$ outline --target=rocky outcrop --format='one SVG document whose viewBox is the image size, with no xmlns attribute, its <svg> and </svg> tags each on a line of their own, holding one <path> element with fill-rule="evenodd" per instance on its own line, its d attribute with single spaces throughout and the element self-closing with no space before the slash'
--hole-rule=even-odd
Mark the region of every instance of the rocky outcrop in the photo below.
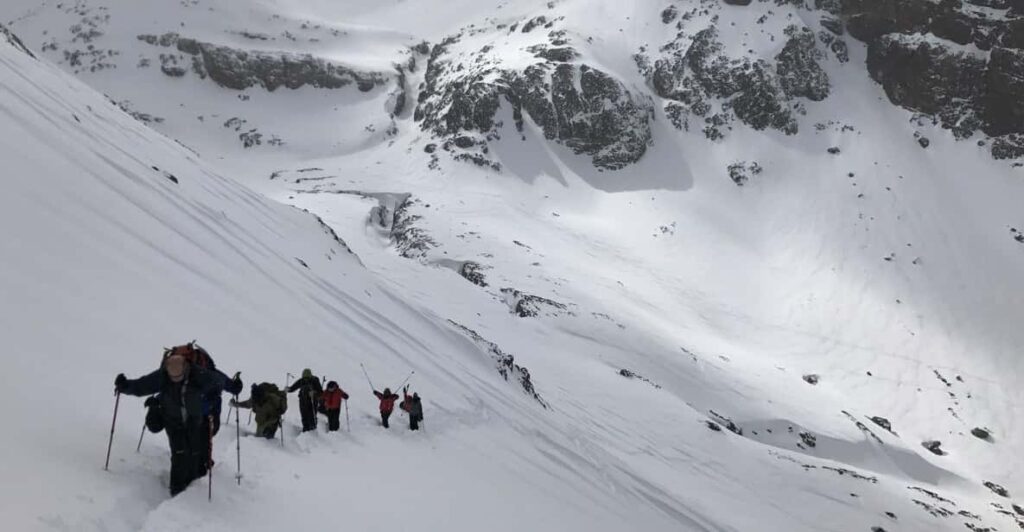
<svg viewBox="0 0 1024 532">
<path fill-rule="evenodd" d="M 780 84 L 785 94 L 792 98 L 801 97 L 816 101 L 821 101 L 828 97 L 830 90 L 830 83 L 829 78 L 818 62 L 824 58 L 824 53 L 818 49 L 814 33 L 810 29 L 791 26 L 785 31 L 789 39 L 783 49 L 776 57 L 776 72 L 779 78 Z"/>
<path fill-rule="evenodd" d="M 4 26 L 5 25 L 0 24 L 0 39 L 20 51 L 35 59 L 36 57 L 22 42 L 18 37 Z"/>
<path fill-rule="evenodd" d="M 382 73 L 360 71 L 307 54 L 295 54 L 283 52 L 267 52 L 243 50 L 201 42 L 172 33 L 160 35 L 139 35 L 138 39 L 155 46 L 175 49 L 180 54 L 161 54 L 161 70 L 169 76 L 180 77 L 186 74 L 185 65 L 189 65 L 192 71 L 201 78 L 208 78 L 223 87 L 238 90 L 259 86 L 269 91 L 273 91 L 281 87 L 296 89 L 307 85 L 318 88 L 336 89 L 354 85 L 361 91 L 366 92 L 388 81 L 388 76 Z"/>
<path fill-rule="evenodd" d="M 979 132 L 995 137 L 990 149 L 996 158 L 1016 158 L 1024 156 L 1024 147 L 1020 135 L 1024 134 L 1024 5 L 1018 0 L 972 0 L 965 2 L 948 0 L 841 0 L 839 12 L 850 34 L 868 44 L 868 68 L 873 79 L 880 83 L 893 103 L 929 116 L 960 138 L 967 138 Z"/>
<path fill-rule="evenodd" d="M 454 327 L 469 338 L 491 356 L 496 363 L 499 374 L 507 381 L 511 377 L 518 381 L 523 390 L 543 407 L 547 409 L 548 405 L 535 388 L 530 373 L 528 369 L 516 363 L 513 355 L 505 352 L 496 344 L 485 339 L 475 331 L 455 321 L 448 320 Z"/>
<path fill-rule="evenodd" d="M 666 100 L 664 108 L 670 120 L 677 128 L 688 130 L 693 126 L 700 127 L 709 139 L 716 140 L 724 137 L 734 118 L 757 130 L 774 129 L 790 134 L 798 133 L 798 125 L 794 115 L 794 100 L 801 98 L 818 101 L 828 98 L 830 87 L 828 76 L 818 62 L 825 57 L 813 32 L 793 25 L 785 31 L 789 39 L 773 63 L 763 59 L 737 58 L 726 56 L 716 28 L 713 26 L 698 32 L 691 40 L 681 35 L 660 48 L 660 57 L 650 58 L 643 51 L 635 57 L 638 67 L 648 80 L 655 94 Z"/>
<path fill-rule="evenodd" d="M 970 136 L 980 125 L 978 103 L 984 90 L 979 81 L 984 78 L 986 67 L 985 58 L 966 50 L 953 48 L 918 35 L 889 34 L 881 37 L 870 44 L 868 50 L 867 67 L 872 78 L 881 83 L 891 102 L 909 109 L 937 117 L 945 127 L 952 129 L 961 137 Z"/>
<path fill-rule="evenodd" d="M 620 81 L 594 67 L 573 62 L 579 55 L 568 43 L 561 32 L 553 31 L 548 34 L 549 42 L 527 47 L 537 61 L 522 68 L 504 68 L 499 61 L 488 60 L 490 48 L 486 46 L 471 55 L 469 61 L 450 52 L 450 48 L 460 41 L 460 36 L 450 37 L 433 48 L 414 116 L 424 130 L 444 139 L 441 148 L 454 154 L 455 158 L 500 170 L 500 164 L 491 158 L 488 142 L 497 139 L 504 124 L 498 122 L 497 111 L 502 104 L 510 105 L 517 131 L 523 132 L 526 116 L 538 125 L 546 138 L 563 144 L 578 154 L 589 155 L 596 168 L 613 170 L 620 169 L 639 160 L 652 142 L 653 104 L 650 97 L 630 90 Z"/>
</svg>

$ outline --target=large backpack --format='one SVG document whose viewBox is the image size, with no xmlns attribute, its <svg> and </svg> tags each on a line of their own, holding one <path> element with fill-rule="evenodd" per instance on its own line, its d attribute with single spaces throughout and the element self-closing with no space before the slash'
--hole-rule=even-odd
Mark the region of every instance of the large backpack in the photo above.
<svg viewBox="0 0 1024 532">
<path fill-rule="evenodd" d="M 164 362 L 169 356 L 179 355 L 184 357 L 190 365 L 194 365 L 211 371 L 217 369 L 212 358 L 206 350 L 200 346 L 193 340 L 192 342 L 167 349 L 165 349 L 163 357 Z"/>
<path fill-rule="evenodd" d="M 256 391 L 261 403 L 271 405 L 276 412 L 278 416 L 283 416 L 287 409 L 287 397 L 286 393 L 280 390 L 275 383 L 265 382 L 258 385 Z"/>
</svg>

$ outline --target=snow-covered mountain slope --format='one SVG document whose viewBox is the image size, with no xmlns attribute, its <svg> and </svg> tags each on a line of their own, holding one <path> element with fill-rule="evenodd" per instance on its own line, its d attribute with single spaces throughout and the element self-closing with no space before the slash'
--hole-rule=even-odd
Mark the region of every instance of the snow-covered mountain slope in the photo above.
<svg viewBox="0 0 1024 532">
<path fill-rule="evenodd" d="M 72 222 L 107 247 L 124 247 L 124 234 L 108 229 L 158 223 L 108 206 L 78 213 L 56 195 L 88 198 L 113 189 L 148 213 L 199 203 L 206 214 L 158 219 L 178 236 L 145 233 L 123 256 L 78 234 L 5 250 L 11 280 L 28 293 L 11 298 L 19 341 L 57 364 L 82 343 L 97 350 L 90 374 L 66 382 L 107 382 L 136 352 L 197 336 L 224 364 L 259 380 L 310 365 L 359 388 L 358 361 L 399 378 L 408 366 L 428 398 L 428 441 L 410 434 L 376 434 L 364 401 L 351 437 L 302 436 L 285 450 L 245 440 L 252 467 L 240 490 L 215 476 L 224 498 L 206 508 L 198 492 L 161 505 L 163 490 L 151 478 L 164 467 L 162 442 L 149 441 L 141 458 L 119 439 L 123 468 L 133 476 L 109 479 L 75 456 L 75 474 L 62 490 L 40 497 L 19 489 L 11 508 L 29 527 L 179 528 L 203 518 L 213 528 L 266 528 L 341 507 L 351 527 L 529 528 L 542 530 L 962 530 L 965 526 L 1013 529 L 1023 485 L 1021 168 L 887 101 L 865 66 L 874 47 L 827 32 L 827 15 L 792 4 L 736 6 L 716 2 L 78 2 L 57 4 L 15 0 L 4 18 L 42 55 L 104 92 L 149 125 L 194 150 L 172 145 L 96 102 L 116 126 L 162 149 L 124 142 L 91 122 L 71 126 L 89 147 L 114 163 L 91 160 L 47 136 L 32 144 L 22 128 L 5 126 L 10 154 L 32 153 L 27 144 L 48 146 L 51 151 L 21 166 L 51 176 L 60 160 L 109 177 L 109 164 L 127 164 L 94 144 L 106 140 L 171 196 L 86 182 L 25 188 L 42 200 L 10 200 L 22 217 L 55 214 L 19 228 Z M 8 112 L 61 117 L 55 102 L 78 101 L 52 70 L 11 51 Z M 496 374 L 490 342 L 524 366 L 547 409 Z M 94 388 L 88 413 L 65 422 L 102 440 L 109 401 L 106 384 Z M 275 205 L 217 176 L 228 174 L 262 195 L 314 211 L 348 243 L 366 269 L 331 241 L 311 216 Z M 169 269 L 185 241 L 208 250 L 196 276 Z M 75 249 L 85 267 L 45 269 L 29 257 L 70 256 L 40 246 Z M 82 323 L 86 332 L 39 339 L 41 323 Z M 56 453 L 33 438 L 11 455 Z M 88 291 L 119 294 L 114 310 L 97 311 L 101 297 Z M 25 77 L 53 92 L 50 98 L 13 81 Z M 51 436 L 49 421 L 32 424 L 40 441 Z M 940 439 L 946 455 L 928 452 L 921 442 Z M 117 513 L 113 500 L 130 500 L 134 513 Z M 218 455 L 234 447 L 230 435 L 218 438 Z M 101 447 L 75 438 L 75 452 Z M 993 435 L 978 440 L 970 430 L 984 426 Z M 516 507 L 518 520 L 495 518 Z M 1008 489 L 1009 500 L 982 483 Z"/>
</svg>

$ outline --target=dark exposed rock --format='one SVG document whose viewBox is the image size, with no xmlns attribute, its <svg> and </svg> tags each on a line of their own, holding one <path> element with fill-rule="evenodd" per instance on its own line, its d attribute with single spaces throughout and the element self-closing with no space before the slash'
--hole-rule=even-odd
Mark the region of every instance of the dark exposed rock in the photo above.
<svg viewBox="0 0 1024 532">
<path fill-rule="evenodd" d="M 821 101 L 829 96 L 830 84 L 828 76 L 817 61 L 823 59 L 824 55 L 816 46 L 817 42 L 814 34 L 810 29 L 791 26 L 785 29 L 789 39 L 783 49 L 776 57 L 776 70 L 783 92 L 790 97 L 804 97 L 814 101 Z"/>
<path fill-rule="evenodd" d="M 528 33 L 537 27 L 547 24 L 549 22 L 545 16 L 538 16 L 523 24 L 522 29 L 522 33 Z"/>
<path fill-rule="evenodd" d="M 890 421 L 883 417 L 877 416 L 873 416 L 868 418 L 877 425 L 881 427 L 887 431 L 892 432 L 892 427 Z"/>
<path fill-rule="evenodd" d="M 1012 133 L 1024 133 L 1024 51 L 995 48 L 991 52 L 985 81 L 986 91 L 981 102 L 985 124 L 984 131 L 990 135 L 1002 135 Z"/>
<path fill-rule="evenodd" d="M 820 379 L 819 375 L 815 374 L 807 374 L 802 377 L 804 381 L 812 385 L 816 385 Z"/>
<path fill-rule="evenodd" d="M 12 46 L 16 49 L 26 54 L 36 60 L 36 57 L 23 43 L 19 38 L 6 27 L 0 23 L 0 39 L 1 39 Z"/>
<path fill-rule="evenodd" d="M 1019 0 L 975 0 L 968 3 L 994 10 L 1008 10 L 1003 17 L 983 10 L 965 8 L 960 0 L 842 0 L 842 17 L 850 34 L 868 44 L 868 66 L 873 78 L 880 83 L 893 103 L 930 116 L 961 140 L 979 131 L 996 138 L 991 147 L 995 158 L 1016 158 L 1024 156 L 1017 138 L 998 140 L 1008 135 L 1024 134 L 1024 7 Z"/>
<path fill-rule="evenodd" d="M 789 97 L 784 91 L 771 64 L 764 60 L 753 61 L 747 58 L 732 59 L 722 54 L 724 48 L 718 38 L 717 28 L 711 27 L 697 33 L 691 41 L 681 37 L 662 47 L 663 56 L 650 65 L 647 60 L 638 60 L 638 65 L 657 95 L 681 104 L 665 108 L 674 124 L 681 129 L 688 129 L 688 116 L 705 116 L 712 112 L 714 100 L 720 100 L 721 112 L 712 114 L 705 121 L 709 127 L 704 131 L 713 140 L 722 137 L 721 127 L 728 123 L 733 115 L 755 129 L 775 128 L 788 134 L 796 134 L 798 127 L 786 103 Z M 779 55 L 786 59 L 781 71 L 788 75 L 810 67 L 801 54 L 806 42 L 802 37 L 786 52 Z M 790 87 L 799 93 L 804 87 L 790 76 Z M 812 33 L 810 47 L 815 46 Z"/>
<path fill-rule="evenodd" d="M 473 261 L 465 261 L 459 269 L 459 274 L 464 278 L 477 285 L 483 287 L 487 287 L 488 284 L 482 270 L 485 268 L 478 263 Z"/>
<path fill-rule="evenodd" d="M 915 33 L 925 29 L 938 8 L 929 0 L 842 0 L 842 12 L 846 20 L 849 33 L 859 40 L 869 42 L 884 35 L 894 33 Z"/>
<path fill-rule="evenodd" d="M 723 0 L 726 4 L 730 5 L 741 6 L 746 6 L 751 4 L 752 0 Z"/>
<path fill-rule="evenodd" d="M 650 123 L 653 119 L 653 103 L 649 97 L 629 90 L 618 80 L 593 67 L 561 62 L 576 53 L 570 49 L 545 48 L 541 55 L 555 55 L 519 70 L 498 68 L 483 61 L 464 63 L 447 56 L 447 46 L 457 41 L 457 37 L 451 37 L 433 49 L 415 115 L 422 128 L 442 138 L 455 138 L 471 132 L 480 140 L 476 145 L 486 148 L 486 142 L 496 138 L 502 124 L 496 123 L 496 114 L 502 100 L 511 105 L 517 129 L 523 130 L 524 113 L 540 126 L 546 139 L 559 141 L 577 153 L 591 156 L 594 166 L 605 169 L 619 169 L 639 160 L 653 141 Z M 488 159 L 481 151 L 477 154 L 483 161 Z"/>
<path fill-rule="evenodd" d="M 940 456 L 944 456 L 946 454 L 941 448 L 941 442 L 936 440 L 923 441 L 921 445 L 929 451 L 936 455 Z"/>
<path fill-rule="evenodd" d="M 168 47 L 174 46 L 177 51 L 192 57 L 193 71 L 202 78 L 208 77 L 220 86 L 236 90 L 242 90 L 255 86 L 260 86 L 270 91 L 283 87 L 294 89 L 307 85 L 319 88 L 336 89 L 355 84 L 360 91 L 366 92 L 389 81 L 387 75 L 375 72 L 364 72 L 342 66 L 308 54 L 295 54 L 284 52 L 268 52 L 243 50 L 201 42 L 171 32 L 160 36 L 146 35 L 137 36 L 140 40 L 157 46 Z M 186 73 L 185 68 L 177 64 L 177 56 L 161 54 L 162 69 L 166 75 L 180 77 Z"/>
<path fill-rule="evenodd" d="M 751 176 L 755 176 L 761 174 L 763 170 L 761 166 L 756 162 L 750 163 L 750 166 L 745 162 L 738 162 L 729 165 L 727 169 L 730 179 L 738 186 L 743 186 L 749 180 Z"/>
<path fill-rule="evenodd" d="M 836 155 L 840 154 L 841 151 L 839 147 L 830 147 L 826 150 L 829 154 Z"/>
<path fill-rule="evenodd" d="M 984 78 L 986 64 L 983 58 L 967 52 L 953 50 L 949 47 L 912 36 L 893 34 L 882 37 L 869 45 L 867 64 L 872 78 L 882 84 L 891 102 L 907 108 L 937 117 L 945 127 L 952 129 L 960 137 L 966 137 L 980 125 L 977 102 L 981 99 L 984 90 L 978 79 Z"/>
<path fill-rule="evenodd" d="M 516 363 L 513 355 L 503 352 L 498 345 L 483 338 L 477 332 L 449 319 L 450 323 L 484 349 L 490 354 L 497 364 L 499 374 L 507 381 L 512 377 L 516 378 L 525 392 L 546 409 L 548 405 L 535 389 L 530 372 L 524 367 Z"/>
<path fill-rule="evenodd" d="M 713 410 L 709 410 L 710 415 L 714 418 L 718 420 L 718 422 L 722 424 L 730 431 L 738 435 L 743 436 L 743 429 L 736 424 L 729 418 L 717 413 Z"/>
<path fill-rule="evenodd" d="M 841 20 L 836 18 L 830 17 L 826 17 L 821 19 L 821 25 L 826 29 L 835 35 L 839 36 L 844 34 L 844 28 Z"/>
<path fill-rule="evenodd" d="M 660 390 L 661 386 L 655 383 L 649 379 L 630 370 L 623 368 L 618 371 L 619 375 L 627 378 L 640 380 L 649 384 L 655 388 Z"/>
<path fill-rule="evenodd" d="M 978 427 L 976 427 L 971 430 L 971 434 L 980 439 L 986 440 L 990 440 L 991 436 L 990 432 L 988 430 Z"/>
<path fill-rule="evenodd" d="M 927 137 L 921 136 L 920 135 L 917 139 L 918 144 L 923 148 L 928 148 L 930 145 L 930 141 Z"/>
<path fill-rule="evenodd" d="M 809 447 L 812 448 L 816 447 L 816 436 L 808 432 L 801 432 L 798 434 L 804 444 Z"/>
<path fill-rule="evenodd" d="M 717 432 L 721 432 L 721 426 L 714 422 L 709 420 L 705 420 L 706 427 L 713 431 Z"/>
<path fill-rule="evenodd" d="M 991 146 L 991 152 L 994 158 L 999 159 L 1009 159 L 1024 158 L 1024 134 L 1012 134 L 994 139 Z"/>
<path fill-rule="evenodd" d="M 670 5 L 664 9 L 661 13 L 661 19 L 664 24 L 669 24 L 677 18 L 679 13 L 678 8 L 674 5 Z"/>
<path fill-rule="evenodd" d="M 1002 497 L 1009 497 L 1009 492 L 1003 487 L 990 481 L 986 481 L 982 484 L 989 489 L 994 493 Z"/>
<path fill-rule="evenodd" d="M 542 314 L 555 315 L 569 313 L 567 306 L 563 304 L 544 297 L 528 294 L 512 288 L 502 288 L 501 290 L 506 302 L 513 313 L 520 317 L 536 317 Z"/>
</svg>

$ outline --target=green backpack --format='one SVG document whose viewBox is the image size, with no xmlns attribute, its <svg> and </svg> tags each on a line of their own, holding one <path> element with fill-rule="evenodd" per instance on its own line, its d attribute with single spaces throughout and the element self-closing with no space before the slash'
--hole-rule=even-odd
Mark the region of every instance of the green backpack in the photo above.
<svg viewBox="0 0 1024 532">
<path fill-rule="evenodd" d="M 273 414 L 278 417 L 283 416 L 287 409 L 287 397 L 286 393 L 278 388 L 276 384 L 265 382 L 258 385 L 259 393 L 261 395 L 263 404 L 269 407 Z"/>
</svg>

